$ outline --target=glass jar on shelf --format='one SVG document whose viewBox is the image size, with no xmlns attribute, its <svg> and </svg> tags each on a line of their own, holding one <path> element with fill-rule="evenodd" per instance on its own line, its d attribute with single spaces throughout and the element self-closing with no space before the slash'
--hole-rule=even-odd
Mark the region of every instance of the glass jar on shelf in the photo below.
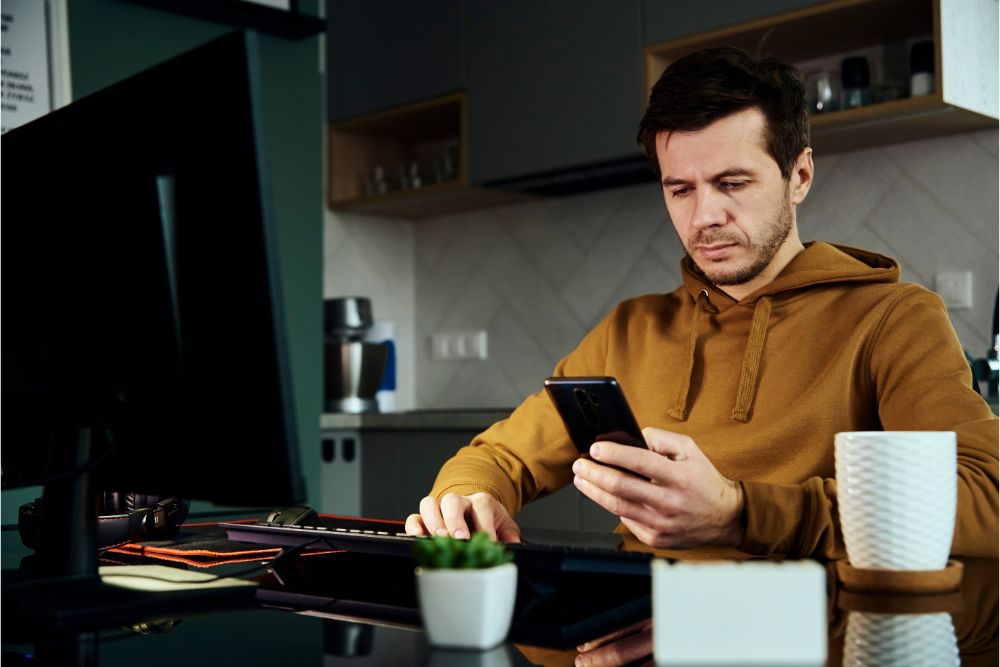
<svg viewBox="0 0 1000 667">
<path fill-rule="evenodd" d="M 867 57 L 858 55 L 844 58 L 841 64 L 842 96 L 841 108 L 848 109 L 864 106 L 872 103 L 872 96 L 869 63 Z"/>
</svg>

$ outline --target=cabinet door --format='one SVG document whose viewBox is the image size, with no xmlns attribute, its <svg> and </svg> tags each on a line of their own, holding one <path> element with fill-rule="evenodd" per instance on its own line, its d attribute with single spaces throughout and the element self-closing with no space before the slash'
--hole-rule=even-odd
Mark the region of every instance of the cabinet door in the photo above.
<svg viewBox="0 0 1000 667">
<path fill-rule="evenodd" d="M 422 0 L 418 3 L 407 0 L 337 0 L 328 4 L 328 27 L 326 48 L 328 120 L 337 120 L 459 90 L 464 87 L 462 48 L 462 0 Z"/>
<path fill-rule="evenodd" d="M 674 0 L 643 0 L 643 44 L 649 45 L 763 17 L 810 5 L 818 4 L 827 0 L 755 0 L 751 3 L 744 0 L 713 0 L 709 3 L 685 3 Z"/>
<path fill-rule="evenodd" d="M 470 182 L 477 184 L 640 154 L 634 138 L 643 107 L 639 0 L 549 0 L 545 2 L 470 0 L 466 5 Z"/>
</svg>

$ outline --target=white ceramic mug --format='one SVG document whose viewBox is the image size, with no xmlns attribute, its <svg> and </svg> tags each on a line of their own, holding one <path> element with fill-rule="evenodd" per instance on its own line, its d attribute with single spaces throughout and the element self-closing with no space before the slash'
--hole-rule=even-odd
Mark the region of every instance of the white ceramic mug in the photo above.
<svg viewBox="0 0 1000 667">
<path fill-rule="evenodd" d="M 957 468 L 956 437 L 954 432 L 878 431 L 874 432 L 843 432 L 835 435 L 836 474 L 839 514 L 849 561 L 854 567 L 868 569 L 911 570 L 936 570 L 946 567 L 953 536 L 956 511 L 956 488 Z"/>
</svg>

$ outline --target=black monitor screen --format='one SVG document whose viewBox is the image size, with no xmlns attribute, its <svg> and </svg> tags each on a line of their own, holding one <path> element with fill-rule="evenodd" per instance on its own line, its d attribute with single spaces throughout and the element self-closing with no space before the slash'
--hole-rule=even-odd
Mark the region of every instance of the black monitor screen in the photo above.
<svg viewBox="0 0 1000 667">
<path fill-rule="evenodd" d="M 299 502 L 304 498 L 265 151 L 261 131 L 257 45 L 254 33 L 237 32 L 199 47 L 5 134 L 2 140 L 2 250 L 3 274 L 2 455 L 4 487 L 44 484 L 86 471 L 96 489 L 178 496 L 231 505 L 255 506 Z M 64 451 L 75 447 L 84 428 L 91 441 L 85 456 Z"/>
</svg>

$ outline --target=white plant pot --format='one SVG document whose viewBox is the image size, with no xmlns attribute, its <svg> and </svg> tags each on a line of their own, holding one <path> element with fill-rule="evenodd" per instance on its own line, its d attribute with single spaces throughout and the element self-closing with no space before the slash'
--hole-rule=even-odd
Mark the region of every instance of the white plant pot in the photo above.
<svg viewBox="0 0 1000 667">
<path fill-rule="evenodd" d="M 432 570 L 416 568 L 417 592 L 424 624 L 430 643 L 435 646 L 480 649 L 493 648 L 505 640 L 512 620 L 517 586 L 517 568 L 512 562 L 497 567 L 481 569 L 450 569 Z"/>
</svg>

